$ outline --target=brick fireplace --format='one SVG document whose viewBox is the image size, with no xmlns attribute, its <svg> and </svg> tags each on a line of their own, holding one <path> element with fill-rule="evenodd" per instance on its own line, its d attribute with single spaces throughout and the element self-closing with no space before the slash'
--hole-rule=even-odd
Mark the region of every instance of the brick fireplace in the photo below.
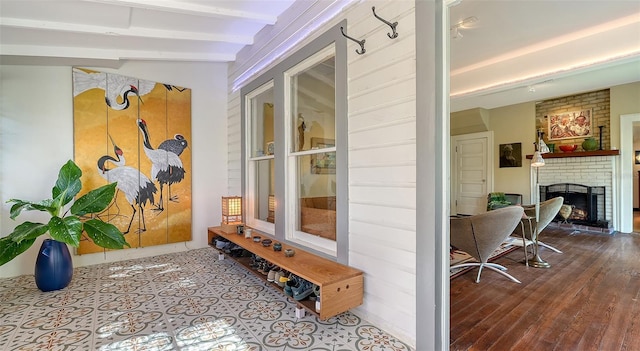
<svg viewBox="0 0 640 351">
<path fill-rule="evenodd" d="M 571 223 L 604 228 L 609 228 L 610 222 L 605 219 L 605 215 L 606 195 L 604 186 L 591 186 L 569 183 L 558 183 L 540 187 L 540 201 L 562 196 L 565 204 L 572 206 L 572 211 L 568 219 Z M 558 214 L 555 219 L 563 222 L 563 218 Z"/>
<path fill-rule="evenodd" d="M 591 225 L 582 221 L 574 221 L 573 226 L 578 229 L 611 233 L 616 229 L 610 227 L 616 210 L 614 206 L 614 180 L 616 176 L 616 162 L 619 157 L 617 151 L 576 152 L 572 155 L 566 154 L 544 154 L 545 166 L 540 167 L 538 180 L 542 190 L 546 186 L 557 184 L 578 184 L 585 187 L 592 187 L 604 189 L 604 194 L 598 195 L 596 206 L 600 207 L 598 217 L 594 220 L 601 223 Z M 541 194 L 541 200 L 545 194 Z"/>
</svg>

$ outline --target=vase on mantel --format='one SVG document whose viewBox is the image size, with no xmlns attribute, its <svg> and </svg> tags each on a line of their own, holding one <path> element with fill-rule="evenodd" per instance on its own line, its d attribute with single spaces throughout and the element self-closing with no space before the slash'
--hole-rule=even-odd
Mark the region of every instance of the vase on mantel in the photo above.
<svg viewBox="0 0 640 351">
<path fill-rule="evenodd" d="M 584 140 L 582 144 L 582 147 L 584 151 L 594 151 L 598 149 L 598 143 L 593 137 L 589 137 Z"/>
</svg>

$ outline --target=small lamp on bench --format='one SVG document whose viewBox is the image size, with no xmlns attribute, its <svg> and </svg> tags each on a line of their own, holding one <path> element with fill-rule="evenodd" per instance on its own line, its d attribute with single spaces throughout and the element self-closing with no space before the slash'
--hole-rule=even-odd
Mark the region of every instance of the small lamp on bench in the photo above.
<svg viewBox="0 0 640 351">
<path fill-rule="evenodd" d="M 238 196 L 231 197 L 222 197 L 222 215 L 221 230 L 228 233 L 235 233 L 238 225 L 242 224 L 242 198 Z"/>
</svg>

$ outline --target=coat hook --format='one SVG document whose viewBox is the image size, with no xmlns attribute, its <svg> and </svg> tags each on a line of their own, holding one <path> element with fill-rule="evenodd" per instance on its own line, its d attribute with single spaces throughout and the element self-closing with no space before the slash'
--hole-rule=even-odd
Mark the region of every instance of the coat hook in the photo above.
<svg viewBox="0 0 640 351">
<path fill-rule="evenodd" d="M 364 46 L 365 42 L 365 39 L 359 40 L 357 40 L 345 34 L 343 27 L 340 27 L 340 29 L 342 33 L 343 36 L 359 44 L 361 48 L 360 50 L 356 49 L 355 51 L 360 55 L 364 54 L 366 51 Z"/>
<path fill-rule="evenodd" d="M 398 24 L 398 22 L 391 23 L 380 17 L 375 13 L 375 6 L 373 6 L 372 9 L 373 13 L 375 17 L 391 27 L 393 33 L 387 33 L 387 34 L 390 39 L 394 39 L 398 37 L 398 33 L 396 31 L 396 27 Z"/>
</svg>

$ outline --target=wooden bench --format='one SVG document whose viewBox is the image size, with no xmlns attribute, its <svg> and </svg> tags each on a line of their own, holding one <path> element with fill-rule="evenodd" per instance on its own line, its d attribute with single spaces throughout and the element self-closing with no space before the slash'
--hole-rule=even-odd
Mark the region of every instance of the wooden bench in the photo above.
<svg viewBox="0 0 640 351">
<path fill-rule="evenodd" d="M 209 244 L 215 247 L 211 241 L 217 237 L 221 237 L 268 261 L 277 266 L 320 287 L 320 312 L 316 311 L 314 301 L 305 300 L 301 301 L 296 301 L 291 298 L 289 300 L 296 303 L 299 309 L 295 312 L 299 315 L 301 307 L 319 316 L 322 321 L 363 304 L 363 272 L 353 268 L 288 245 L 282 244 L 282 251 L 273 251 L 273 245 L 265 247 L 260 243 L 235 233 L 229 233 L 222 231 L 220 227 L 209 227 L 208 232 Z M 252 272 L 266 281 L 265 277 L 250 267 L 250 257 L 230 257 Z M 296 251 L 294 257 L 285 257 L 284 250 L 288 248 L 292 248 Z M 263 238 L 273 239 L 266 235 L 258 232 L 254 228 L 253 235 L 259 235 Z M 274 283 L 269 284 L 282 292 L 282 288 Z"/>
</svg>

